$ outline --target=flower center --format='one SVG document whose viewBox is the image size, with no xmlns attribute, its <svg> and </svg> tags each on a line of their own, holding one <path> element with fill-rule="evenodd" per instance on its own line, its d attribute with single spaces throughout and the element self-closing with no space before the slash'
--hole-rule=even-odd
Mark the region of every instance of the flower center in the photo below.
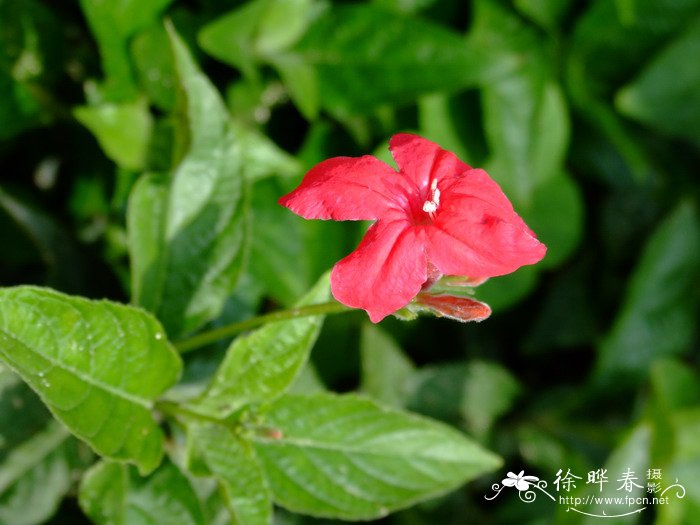
<svg viewBox="0 0 700 525">
<path fill-rule="evenodd" d="M 422 210 L 427 213 L 431 219 L 434 219 L 435 214 L 439 206 L 440 200 L 440 191 L 437 187 L 437 179 L 433 179 L 430 188 L 431 190 L 430 199 L 425 201 L 423 205 Z"/>
</svg>

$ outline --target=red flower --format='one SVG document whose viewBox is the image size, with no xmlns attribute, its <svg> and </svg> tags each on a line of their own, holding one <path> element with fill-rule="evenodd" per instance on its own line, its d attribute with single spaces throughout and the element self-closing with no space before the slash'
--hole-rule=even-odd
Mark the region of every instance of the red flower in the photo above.
<svg viewBox="0 0 700 525">
<path fill-rule="evenodd" d="M 428 268 L 436 268 L 440 274 L 483 278 L 507 274 L 524 265 L 536 263 L 544 257 L 546 248 L 515 212 L 497 184 L 482 170 L 472 168 L 458 159 L 454 154 L 419 136 L 399 133 L 391 138 L 390 149 L 399 168 L 399 172 L 372 156 L 332 158 L 322 162 L 309 171 L 298 188 L 280 199 L 279 203 L 307 219 L 360 220 L 376 220 L 357 249 L 334 266 L 331 276 L 331 287 L 334 297 L 344 305 L 365 309 L 373 322 L 378 322 L 386 316 L 407 305 L 421 290 L 428 280 Z"/>
</svg>

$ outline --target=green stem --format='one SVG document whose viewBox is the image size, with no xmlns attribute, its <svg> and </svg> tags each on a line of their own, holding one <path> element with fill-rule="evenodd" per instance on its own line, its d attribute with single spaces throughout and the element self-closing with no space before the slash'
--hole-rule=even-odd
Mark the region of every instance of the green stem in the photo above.
<svg viewBox="0 0 700 525">
<path fill-rule="evenodd" d="M 265 314 L 245 320 L 206 331 L 175 343 L 175 348 L 181 353 L 186 353 L 217 341 L 268 323 L 309 316 L 316 315 L 340 313 L 352 310 L 336 301 L 331 302 L 297 307 L 286 310 L 282 310 Z"/>
</svg>

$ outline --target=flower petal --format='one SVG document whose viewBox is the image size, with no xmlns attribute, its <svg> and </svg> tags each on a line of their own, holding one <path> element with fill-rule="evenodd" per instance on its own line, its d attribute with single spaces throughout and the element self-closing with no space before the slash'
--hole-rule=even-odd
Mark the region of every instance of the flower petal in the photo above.
<svg viewBox="0 0 700 525">
<path fill-rule="evenodd" d="M 425 198 L 433 178 L 437 179 L 438 183 L 444 178 L 458 176 L 472 168 L 463 162 L 453 153 L 443 149 L 438 145 L 419 136 L 405 133 L 394 135 L 390 141 L 390 149 L 400 171 L 412 180 L 419 190 L 421 198 Z"/>
<path fill-rule="evenodd" d="M 397 197 L 390 192 L 390 185 L 400 178 L 398 173 L 388 165 L 372 156 L 356 157 L 336 157 L 323 161 L 307 172 L 301 183 L 295 190 L 279 199 L 279 203 L 306 219 L 359 220 L 377 220 L 395 201 Z"/>
<path fill-rule="evenodd" d="M 419 229 L 411 227 L 408 221 L 397 213 L 392 217 L 379 221 L 371 226 L 358 248 L 348 256 L 336 264 L 331 274 L 331 289 L 334 297 L 340 302 L 350 307 L 361 308 L 367 311 L 371 321 L 375 323 L 409 303 L 418 293 L 427 277 L 423 232 Z"/>
<path fill-rule="evenodd" d="M 504 486 L 508 487 L 512 487 L 516 485 L 517 481 L 516 479 L 510 478 L 504 478 L 501 482 Z"/>
<path fill-rule="evenodd" d="M 426 228 L 428 239 L 427 251 L 429 260 L 446 275 L 467 275 L 477 277 L 491 277 L 510 273 L 524 265 L 537 263 L 546 253 L 546 246 L 538 241 L 534 234 L 514 211 L 511 204 L 494 181 L 483 170 L 473 169 L 462 177 L 446 181 L 442 195 L 442 202 L 432 225 Z"/>
</svg>

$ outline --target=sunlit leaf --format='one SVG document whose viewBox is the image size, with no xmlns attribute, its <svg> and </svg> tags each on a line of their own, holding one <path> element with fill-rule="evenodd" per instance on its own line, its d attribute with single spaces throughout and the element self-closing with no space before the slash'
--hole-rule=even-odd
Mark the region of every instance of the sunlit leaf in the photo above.
<svg viewBox="0 0 700 525">
<path fill-rule="evenodd" d="M 499 466 L 499 459 L 453 429 L 439 423 L 405 413 L 383 408 L 371 401 L 360 397 L 319 394 L 310 396 L 284 396 L 273 404 L 265 415 L 265 425 L 278 431 L 268 437 L 254 436 L 255 449 L 263 466 L 276 502 L 292 511 L 349 520 L 370 519 L 383 516 L 392 511 L 446 492 L 475 477 Z"/>
<path fill-rule="evenodd" d="M 130 200 L 128 220 L 130 251 L 133 269 L 133 301 L 157 314 L 172 337 L 190 332 L 220 313 L 226 299 L 233 291 L 244 261 L 247 230 L 241 145 L 232 126 L 221 97 L 207 78 L 199 70 L 179 37 L 171 31 L 171 40 L 181 83 L 187 98 L 187 131 L 189 138 L 185 154 L 170 179 L 152 176 L 144 177 L 135 187 Z"/>
<path fill-rule="evenodd" d="M 321 314 L 274 322 L 236 339 L 229 348 L 226 356 L 205 393 L 194 405 L 199 411 L 203 410 L 219 418 L 224 418 L 245 404 L 269 401 L 284 393 L 294 381 L 307 361 L 311 349 L 317 337 L 324 318 Z M 297 305 L 301 306 L 323 302 L 329 298 L 328 276 L 326 274 L 319 282 Z"/>
<path fill-rule="evenodd" d="M 94 106 L 82 106 L 74 109 L 75 118 L 89 129 L 95 136 L 106 155 L 116 162 L 121 167 L 133 170 L 139 170 L 143 168 L 153 125 L 151 116 L 147 106 L 143 101 L 132 103 L 124 103 L 120 104 L 108 103 L 99 104 Z"/>
<path fill-rule="evenodd" d="M 166 111 L 174 110 L 176 101 L 177 87 L 177 80 L 174 61 L 167 32 L 160 22 L 139 32 L 131 42 L 131 55 L 138 79 L 153 104 Z"/>
<path fill-rule="evenodd" d="M 300 38 L 306 29 L 311 18 L 313 0 L 253 0 L 226 14 L 204 27 L 200 33 L 199 40 L 202 48 L 215 57 L 239 68 L 248 75 L 256 78 L 255 64 L 266 56 L 285 50 Z"/>
<path fill-rule="evenodd" d="M 219 425 L 206 425 L 194 424 L 189 427 L 189 435 L 192 447 L 196 447 L 220 486 L 233 521 L 237 525 L 269 525 L 272 521 L 272 505 L 266 480 L 250 444 L 244 442 L 227 428 Z"/>
<path fill-rule="evenodd" d="M 149 314 L 134 308 L 105 301 L 96 302 L 34 287 L 0 289 L 0 357 L 35 390 L 54 415 L 76 435 L 87 442 L 101 455 L 135 463 L 142 472 L 149 472 L 159 464 L 163 451 L 163 435 L 151 413 L 154 399 L 177 380 L 181 366 L 180 359 L 166 339 L 161 326 Z"/>
<path fill-rule="evenodd" d="M 129 39 L 140 30 L 155 23 L 159 15 L 173 0 L 81 0 L 80 5 L 95 37 L 99 47 L 106 81 L 104 89 L 107 100 L 111 102 L 123 102 L 133 100 L 137 94 L 134 73 L 129 56 Z"/>
</svg>

